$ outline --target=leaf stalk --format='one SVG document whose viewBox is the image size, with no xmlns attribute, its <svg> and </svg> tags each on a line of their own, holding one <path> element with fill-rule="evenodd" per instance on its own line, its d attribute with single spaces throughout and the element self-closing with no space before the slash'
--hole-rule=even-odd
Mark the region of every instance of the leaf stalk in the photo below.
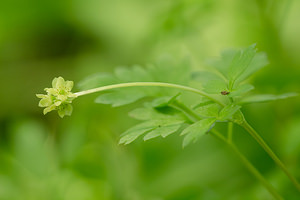
<svg viewBox="0 0 300 200">
<path fill-rule="evenodd" d="M 174 88 L 183 90 L 187 91 L 192 92 L 205 97 L 215 102 L 220 105 L 225 106 L 225 104 L 221 102 L 217 99 L 200 90 L 190 87 L 177 84 L 168 83 L 160 82 L 132 82 L 128 83 L 124 83 L 109 85 L 91 89 L 75 93 L 74 93 L 77 97 L 93 93 L 109 90 L 114 89 L 129 87 L 142 87 L 140 86 L 163 87 Z"/>
<path fill-rule="evenodd" d="M 300 191 L 300 185 L 299 183 L 293 175 L 291 174 L 283 163 L 272 150 L 266 143 L 258 133 L 251 127 L 246 120 L 243 121 L 245 122 L 240 125 L 251 135 L 266 152 L 273 160 L 278 166 L 287 176 L 291 181 L 296 188 Z"/>
</svg>

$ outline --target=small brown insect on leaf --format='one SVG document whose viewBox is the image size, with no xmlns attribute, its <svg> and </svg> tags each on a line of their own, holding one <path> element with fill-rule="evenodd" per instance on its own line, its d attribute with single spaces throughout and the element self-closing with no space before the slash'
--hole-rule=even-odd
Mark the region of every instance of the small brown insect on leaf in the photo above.
<svg viewBox="0 0 300 200">
<path fill-rule="evenodd" d="M 227 95 L 231 93 L 227 91 L 226 91 L 221 91 L 222 96 L 223 95 Z"/>
</svg>

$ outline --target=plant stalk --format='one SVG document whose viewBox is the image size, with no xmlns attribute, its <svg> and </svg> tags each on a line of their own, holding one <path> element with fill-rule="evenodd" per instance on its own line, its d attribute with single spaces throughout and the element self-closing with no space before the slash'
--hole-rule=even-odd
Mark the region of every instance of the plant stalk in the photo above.
<svg viewBox="0 0 300 200">
<path fill-rule="evenodd" d="M 278 166 L 287 176 L 298 190 L 299 192 L 300 190 L 300 185 L 293 175 L 291 174 L 283 163 L 272 150 L 261 137 L 247 122 L 248 121 L 243 121 L 245 122 L 240 125 L 259 143 L 259 144 L 268 154 Z"/>
<path fill-rule="evenodd" d="M 214 135 L 226 143 L 238 156 L 247 168 L 262 184 L 272 195 L 275 199 L 279 200 L 283 200 L 283 198 L 278 194 L 276 190 L 262 175 L 252 164 L 240 151 L 232 142 L 233 141 L 228 138 L 226 139 L 223 135 L 213 128 L 211 131 L 215 134 Z M 201 117 L 191 109 L 180 102 L 175 100 L 174 104 L 186 115 L 190 116 L 195 120 L 191 120 L 194 121 L 201 120 Z M 229 130 L 228 134 L 232 135 L 232 130 L 233 122 L 228 122 L 232 124 L 228 126 Z"/>
<path fill-rule="evenodd" d="M 278 194 L 276 190 L 262 175 L 252 164 L 240 151 L 233 143 L 228 141 L 222 134 L 217 131 L 218 130 L 213 129 L 212 131 L 216 137 L 217 137 L 223 141 L 233 150 L 243 163 L 250 172 L 257 178 L 272 195 L 275 199 L 279 200 L 283 200 L 283 199 L 280 194 Z"/>
<path fill-rule="evenodd" d="M 224 106 L 226 105 L 215 98 L 211 96 L 200 90 L 190 87 L 176 84 L 159 82 L 131 82 L 129 83 L 124 83 L 109 85 L 96 88 L 74 93 L 77 97 L 89 94 L 98 92 L 103 91 L 120 88 L 131 87 L 151 86 L 162 87 L 174 88 L 184 90 L 198 94 L 207 98 L 219 104 L 220 105 Z"/>
</svg>

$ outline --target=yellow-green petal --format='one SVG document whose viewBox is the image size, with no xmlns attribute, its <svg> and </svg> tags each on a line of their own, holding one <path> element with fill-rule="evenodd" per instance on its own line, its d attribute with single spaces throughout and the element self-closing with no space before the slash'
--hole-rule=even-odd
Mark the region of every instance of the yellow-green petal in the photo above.
<svg viewBox="0 0 300 200">
<path fill-rule="evenodd" d="M 39 107 L 47 107 L 51 105 L 52 103 L 51 99 L 46 97 L 46 98 L 41 99 L 39 102 Z"/>
<path fill-rule="evenodd" d="M 65 81 L 62 77 L 58 77 L 56 81 L 56 84 L 54 88 L 61 89 L 63 89 L 65 85 Z"/>
<path fill-rule="evenodd" d="M 56 88 L 57 80 L 58 78 L 55 77 L 52 82 L 52 87 L 55 88 Z"/>
<path fill-rule="evenodd" d="M 44 109 L 43 112 L 44 115 L 47 114 L 47 113 L 52 111 L 56 109 L 56 106 L 54 104 Z"/>
<path fill-rule="evenodd" d="M 65 87 L 68 92 L 72 90 L 74 84 L 73 81 L 66 81 L 65 83 Z"/>
<path fill-rule="evenodd" d="M 49 95 L 53 95 L 54 96 L 58 94 L 58 93 L 57 89 L 51 88 L 46 88 L 45 90 L 48 94 Z"/>
<path fill-rule="evenodd" d="M 61 101 L 56 101 L 54 104 L 56 105 L 54 106 L 58 106 L 57 107 L 61 105 L 62 102 Z"/>
<path fill-rule="evenodd" d="M 37 94 L 35 95 L 39 98 L 47 98 L 48 96 L 44 94 Z"/>
<path fill-rule="evenodd" d="M 67 100 L 69 98 L 65 95 L 59 95 L 58 94 L 57 99 L 63 102 Z"/>
</svg>

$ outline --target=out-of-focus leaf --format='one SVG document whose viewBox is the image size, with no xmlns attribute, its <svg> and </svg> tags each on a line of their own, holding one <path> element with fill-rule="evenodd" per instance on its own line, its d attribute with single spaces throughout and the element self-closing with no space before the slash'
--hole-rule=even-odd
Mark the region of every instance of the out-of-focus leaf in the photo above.
<svg viewBox="0 0 300 200">
<path fill-rule="evenodd" d="M 190 79 L 190 68 L 189 63 L 185 62 L 179 62 L 172 60 L 162 60 L 153 65 L 148 66 L 144 68 L 140 66 L 126 67 L 119 67 L 115 69 L 114 75 L 105 74 L 90 77 L 81 82 L 81 87 L 85 89 L 89 89 L 93 86 L 94 87 L 99 87 L 107 85 L 114 84 L 132 82 L 163 82 L 179 84 L 183 85 L 187 85 Z M 178 90 L 174 89 L 159 87 L 129 87 L 131 88 L 114 89 L 114 91 L 110 93 L 103 94 L 96 99 L 96 103 L 111 104 L 114 106 L 119 106 L 129 104 L 134 102 L 142 98 L 147 96 L 152 97 L 170 96 L 172 99 L 164 98 L 158 99 L 153 103 L 155 107 L 159 107 L 163 106 L 169 102 L 173 100 L 172 97 L 177 98 L 173 96 L 178 94 Z"/>
<path fill-rule="evenodd" d="M 277 95 L 269 94 L 255 95 L 247 97 L 244 98 L 239 101 L 238 104 L 243 104 L 256 103 L 272 101 L 281 99 L 285 99 L 290 97 L 294 97 L 300 95 L 297 93 L 284 93 L 286 94 Z"/>
<path fill-rule="evenodd" d="M 151 81 L 152 79 L 151 74 L 148 73 L 146 69 L 141 67 L 141 66 L 136 65 L 130 68 L 128 67 L 119 67 L 115 69 L 115 73 L 116 77 L 117 78 L 122 82 L 128 82 L 145 81 Z"/>
<path fill-rule="evenodd" d="M 159 119 L 168 117 L 169 116 L 161 113 L 152 108 L 144 107 L 139 108 L 135 109 L 130 112 L 129 111 L 129 116 L 136 119 L 141 120 L 142 120 Z"/>
<path fill-rule="evenodd" d="M 206 71 L 196 71 L 198 72 L 193 72 L 191 75 L 192 80 L 194 80 L 198 81 L 202 83 L 204 83 L 210 80 L 224 80 L 220 76 L 212 72 Z"/>
<path fill-rule="evenodd" d="M 125 90 L 127 91 L 113 92 L 112 92 L 101 95 L 95 99 L 96 104 L 97 103 L 106 104 L 110 104 L 114 107 L 120 106 L 135 102 L 136 101 L 146 96 L 146 94 L 141 91 L 129 90 Z"/>
<path fill-rule="evenodd" d="M 260 53 L 256 54 L 255 43 L 246 48 L 241 50 L 227 50 L 223 52 L 221 58 L 218 60 L 211 61 L 209 64 L 217 69 L 228 81 L 228 88 L 232 90 L 236 86 L 241 82 L 248 78 L 251 75 L 260 69 L 268 64 L 267 58 L 264 53 Z M 208 74 L 208 78 L 213 76 Z M 200 73 L 199 77 L 201 78 Z"/>
<path fill-rule="evenodd" d="M 183 147 L 185 147 L 190 144 L 190 143 L 195 142 L 203 135 L 210 130 L 213 126 L 216 120 L 215 118 L 208 118 L 199 121 L 191 125 L 184 129 L 181 135 L 186 135 L 184 138 L 183 143 Z"/>
<path fill-rule="evenodd" d="M 219 113 L 218 120 L 223 121 L 230 119 L 241 107 L 241 106 L 233 104 L 232 104 L 225 106 Z"/>
<path fill-rule="evenodd" d="M 219 94 L 223 91 L 227 91 L 228 90 L 227 88 L 227 84 L 222 80 L 210 80 L 206 82 L 203 86 L 205 92 L 211 94 Z"/>
<path fill-rule="evenodd" d="M 254 89 L 254 86 L 250 84 L 243 84 L 241 85 L 240 85 L 229 94 L 227 95 L 230 97 L 234 97 L 241 96 L 246 93 Z"/>
<path fill-rule="evenodd" d="M 95 74 L 88 77 L 87 77 L 78 83 L 77 85 L 81 90 L 85 90 L 89 89 L 103 86 L 108 85 L 114 84 L 118 82 L 116 78 L 112 75 L 108 73 L 102 73 L 98 74 Z"/>
<path fill-rule="evenodd" d="M 232 61 L 234 58 L 239 52 L 238 50 L 230 49 L 222 52 L 221 57 L 220 59 L 209 60 L 207 64 L 216 68 L 225 78 L 229 79 L 228 75 L 228 71 L 230 64 L 231 66 Z"/>
<path fill-rule="evenodd" d="M 26 169 L 33 173 L 31 174 L 42 176 L 46 176 L 48 170 L 52 163 L 50 162 L 52 161 L 49 157 L 49 153 L 46 145 L 45 147 L 46 135 L 45 130 L 43 126 L 37 122 L 33 121 L 28 121 L 20 123 L 17 129 L 15 135 L 15 142 L 14 146 L 15 150 L 16 158 L 21 165 Z"/>
<path fill-rule="evenodd" d="M 129 112 L 129 116 L 130 116 L 133 118 L 140 120 L 147 120 L 160 119 L 171 118 L 180 119 L 184 120 L 185 119 L 184 115 L 177 110 L 174 109 L 169 107 L 161 109 L 145 106 L 145 107 L 138 108 L 133 110 L 134 111 Z"/>
<path fill-rule="evenodd" d="M 256 50 L 255 48 L 256 44 L 254 44 L 238 52 L 233 58 L 231 63 L 229 67 L 228 76 L 229 80 L 234 82 L 240 76 L 245 72 L 255 55 L 256 54 Z"/>
<path fill-rule="evenodd" d="M 247 68 L 236 81 L 236 83 L 237 83 L 241 82 L 245 80 L 250 76 L 261 69 L 262 68 L 269 64 L 266 54 L 263 52 L 258 52 L 260 53 L 256 53 L 256 54 Z"/>
</svg>

